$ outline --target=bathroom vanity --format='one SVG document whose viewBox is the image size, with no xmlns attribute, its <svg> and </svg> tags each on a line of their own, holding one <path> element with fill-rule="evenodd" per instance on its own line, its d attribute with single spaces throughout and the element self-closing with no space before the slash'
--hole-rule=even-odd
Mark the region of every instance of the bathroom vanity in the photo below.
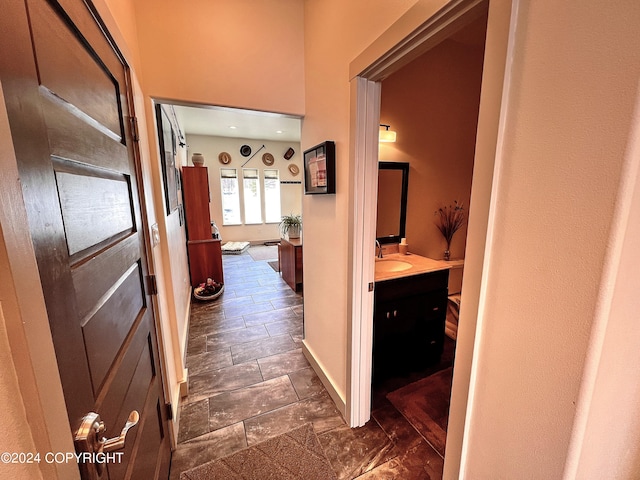
<svg viewBox="0 0 640 480">
<path fill-rule="evenodd" d="M 373 371 L 374 381 L 424 368 L 439 361 L 443 349 L 448 290 L 448 281 L 450 265 L 445 262 L 431 259 L 412 254 L 407 255 L 391 254 L 382 259 L 376 259 L 373 354 Z"/>
</svg>

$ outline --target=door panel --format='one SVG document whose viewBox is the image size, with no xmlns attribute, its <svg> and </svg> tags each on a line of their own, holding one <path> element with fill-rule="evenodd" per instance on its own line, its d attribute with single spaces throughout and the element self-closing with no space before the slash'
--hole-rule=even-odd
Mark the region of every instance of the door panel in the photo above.
<svg viewBox="0 0 640 480">
<path fill-rule="evenodd" d="M 39 84 L 70 105 L 95 120 L 97 124 L 111 131 L 118 139 L 122 138 L 124 131 L 121 115 L 121 101 L 117 79 L 114 78 L 83 36 L 76 35 L 61 16 L 55 14 L 53 6 L 43 3 L 30 2 L 31 29 L 34 46 L 34 53 L 38 60 Z M 117 75 L 118 65 L 112 61 L 111 65 Z M 112 55 L 106 54 L 106 58 L 111 59 Z"/>
<path fill-rule="evenodd" d="M 165 404 L 158 360 L 156 332 L 150 297 L 145 288 L 148 269 L 138 183 L 140 176 L 129 129 L 128 68 L 95 13 L 80 0 L 35 0 L 8 3 L 0 20 L 0 44 L 13 46 L 0 52 L 0 72 L 34 247 L 38 263 L 71 430 L 76 431 L 84 415 L 91 411 L 99 413 L 107 428 L 106 437 L 118 436 L 133 409 L 140 413 L 140 422 L 127 433 L 122 462 L 108 464 L 103 477 L 111 480 L 167 478 L 170 453 Z"/>
<path fill-rule="evenodd" d="M 78 167 L 74 169 L 67 163 L 62 169 L 54 159 L 55 174 L 63 222 L 65 229 L 68 254 L 73 256 L 87 250 L 91 251 L 113 238 L 134 233 L 134 227 L 129 176 L 120 174 L 115 175 L 110 172 Z"/>
<path fill-rule="evenodd" d="M 92 380 L 93 390 L 97 392 L 110 368 L 117 358 L 118 352 L 127 336 L 136 322 L 137 318 L 145 314 L 144 293 L 142 286 L 141 274 L 138 264 L 134 264 L 123 276 L 121 280 L 99 301 L 97 311 L 81 321 Z M 114 316 L 114 312 L 118 312 L 118 316 Z"/>
<path fill-rule="evenodd" d="M 125 270 L 136 262 L 135 251 L 131 244 L 137 242 L 137 237 L 131 236 L 120 241 L 102 255 L 89 258 L 74 268 L 72 272 L 72 279 L 75 290 L 85 292 L 82 296 L 77 299 L 78 314 L 82 318 L 86 317 L 91 309 L 96 305 L 108 289 L 118 281 L 119 273 Z M 94 275 L 96 271 L 103 272 L 98 276 Z M 86 285 L 91 285 L 91 288 L 82 288 Z"/>
</svg>

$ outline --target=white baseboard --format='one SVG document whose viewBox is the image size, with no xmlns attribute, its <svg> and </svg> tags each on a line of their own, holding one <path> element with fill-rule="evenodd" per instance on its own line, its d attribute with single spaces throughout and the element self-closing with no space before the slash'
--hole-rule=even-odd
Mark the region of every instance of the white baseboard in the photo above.
<svg viewBox="0 0 640 480">
<path fill-rule="evenodd" d="M 343 418 L 346 419 L 346 403 L 320 365 L 304 341 L 302 343 L 302 351 L 304 355 L 309 362 L 311 366 L 322 382 Z"/>
</svg>

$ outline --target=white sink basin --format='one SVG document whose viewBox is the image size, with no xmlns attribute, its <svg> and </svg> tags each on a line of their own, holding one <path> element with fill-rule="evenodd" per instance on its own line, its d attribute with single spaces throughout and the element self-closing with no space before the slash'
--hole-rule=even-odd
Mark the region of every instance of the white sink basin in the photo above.
<svg viewBox="0 0 640 480">
<path fill-rule="evenodd" d="M 377 260 L 375 264 L 375 271 L 381 273 L 394 272 L 398 272 L 410 269 L 413 265 L 410 263 L 398 260 L 383 260 Z"/>
</svg>

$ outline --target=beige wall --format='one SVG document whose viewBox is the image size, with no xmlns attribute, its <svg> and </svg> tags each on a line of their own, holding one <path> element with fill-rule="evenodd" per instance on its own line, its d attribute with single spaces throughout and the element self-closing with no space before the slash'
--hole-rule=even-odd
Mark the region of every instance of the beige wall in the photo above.
<svg viewBox="0 0 640 480">
<path fill-rule="evenodd" d="M 242 190 L 242 165 L 246 163 L 246 168 L 257 168 L 260 172 L 260 185 L 263 186 L 264 176 L 262 172 L 265 168 L 272 169 L 279 169 L 280 181 L 302 181 L 302 170 L 300 144 L 296 142 L 280 142 L 237 138 L 194 135 L 187 135 L 187 141 L 189 148 L 189 157 L 195 152 L 203 153 L 205 160 L 205 165 L 208 169 L 210 197 L 210 210 L 211 218 L 215 220 L 220 232 L 223 243 L 230 241 L 238 241 L 261 242 L 269 240 L 276 240 L 280 238 L 279 223 L 265 223 L 253 225 L 223 225 L 220 178 L 220 168 L 233 168 L 237 169 L 240 188 Z M 302 184 L 281 184 L 281 215 L 296 214 L 301 214 L 302 200 Z M 250 145 L 255 156 L 247 163 L 250 157 L 244 157 L 239 154 L 240 147 L 245 144 Z M 262 161 L 262 154 L 269 152 L 274 156 L 274 166 L 267 167 Z M 230 164 L 222 165 L 218 160 L 218 155 L 222 152 L 230 153 L 232 159 Z M 290 160 L 284 160 L 283 155 L 291 146 L 296 152 Z M 300 173 L 294 177 L 287 168 L 292 164 L 298 166 Z M 264 200 L 264 191 L 262 190 L 260 199 Z M 257 153 L 262 145 L 266 147 Z M 241 203 L 242 217 L 245 218 Z"/>
<path fill-rule="evenodd" d="M 632 123 L 640 70 L 636 52 L 640 46 L 637 27 L 640 16 L 640 5 L 632 2 L 616 5 L 591 3 L 588 9 L 579 1 L 563 2 L 518 2 L 502 116 L 503 124 L 496 168 L 484 288 L 481 294 L 470 412 L 468 420 L 464 477 L 476 479 L 511 478 L 575 478 L 570 470 L 565 471 L 565 463 L 580 452 L 583 432 L 578 429 L 582 416 L 608 415 L 601 406 L 594 411 L 588 395 L 581 398 L 581 390 L 599 389 L 589 365 L 601 335 L 602 321 L 611 314 L 601 304 L 611 300 L 611 288 L 622 289 L 621 281 L 637 286 L 638 274 L 627 271 L 620 279 L 604 276 L 606 265 L 619 260 L 612 256 L 612 221 L 617 211 L 616 202 L 627 198 L 628 192 L 620 190 L 626 148 L 636 126 Z M 621 445 L 621 438 L 637 438 L 639 410 L 613 398 L 610 409 L 624 409 L 614 428 L 596 428 L 607 447 Z M 637 444 L 630 450 L 604 448 L 596 458 L 582 458 L 581 478 L 599 478 L 590 472 L 594 464 L 606 465 L 607 477 L 631 456 L 635 457 L 635 471 L 616 478 L 637 478 Z M 607 380 L 612 391 L 628 392 L 629 382 L 637 386 L 638 373 L 620 367 Z M 636 329 L 634 317 L 617 317 L 618 328 Z M 618 312 L 637 300 L 616 297 Z M 623 260 L 637 263 L 637 251 Z M 621 339 L 620 348 L 628 348 L 627 340 Z M 609 343 L 610 355 L 619 347 Z M 624 364 L 634 357 L 619 358 Z"/>
<path fill-rule="evenodd" d="M 589 360 L 585 369 L 587 380 L 581 392 L 580 411 L 586 413 L 574 428 L 573 455 L 570 459 L 568 471 L 580 479 L 597 478 L 637 478 L 640 473 L 640 418 L 637 414 L 640 388 L 640 379 L 633 366 L 640 364 L 640 332 L 636 321 L 640 305 L 637 294 L 640 289 L 640 280 L 637 275 L 638 249 L 640 242 L 640 120 L 640 95 L 636 101 L 634 129 L 625 156 L 625 163 L 619 198 L 613 220 L 613 239 L 610 260 L 605 270 L 605 278 L 613 290 L 608 300 L 601 303 L 596 321 L 598 334 L 592 336 Z M 614 462 L 601 452 L 618 452 Z M 584 431 L 584 443 L 579 441 Z"/>
<path fill-rule="evenodd" d="M 135 6 L 145 93 L 151 97 L 301 115 L 304 111 L 303 42 L 303 3 L 298 0 L 257 1 L 251 0 L 200 0 L 183 2 L 177 7 L 173 0 L 132 0 Z"/>
<path fill-rule="evenodd" d="M 304 31 L 305 35 L 305 116 L 302 127 L 302 149 L 308 148 L 326 140 L 333 140 L 336 144 L 336 195 L 307 195 L 303 198 L 304 230 L 305 339 L 305 345 L 321 367 L 338 395 L 345 401 L 347 385 L 347 318 L 351 307 L 348 303 L 348 293 L 351 281 L 346 274 L 351 260 L 348 256 L 349 200 L 351 187 L 349 150 L 350 104 L 349 63 L 412 5 L 414 1 L 385 2 L 360 0 L 345 2 L 341 0 L 305 1 Z"/>
<path fill-rule="evenodd" d="M 380 160 L 401 161 L 410 163 L 406 236 L 410 251 L 431 258 L 442 258 L 446 243 L 436 226 L 434 212 L 442 206 L 454 205 L 454 199 L 462 204 L 468 213 L 471 186 L 483 58 L 483 48 L 451 40 L 446 40 L 382 82 L 381 123 L 390 125 L 398 132 L 397 143 L 380 143 Z M 455 234 L 451 247 L 451 258 L 464 258 L 466 224 Z M 484 29 L 479 29 L 482 36 L 482 46 L 484 42 Z"/>
<path fill-rule="evenodd" d="M 7 334 L 2 306 L 0 301 L 0 366 L 0 404 L 0 428 L 2 428 L 2 435 L 0 435 L 0 452 L 35 452 L 36 448 L 29 427 L 21 393 L 19 388 L 17 374 L 13 360 Z M 43 479 L 38 463 L 24 463 L 8 464 L 3 461 L 0 465 L 0 476 L 5 478 L 28 479 Z"/>
</svg>

